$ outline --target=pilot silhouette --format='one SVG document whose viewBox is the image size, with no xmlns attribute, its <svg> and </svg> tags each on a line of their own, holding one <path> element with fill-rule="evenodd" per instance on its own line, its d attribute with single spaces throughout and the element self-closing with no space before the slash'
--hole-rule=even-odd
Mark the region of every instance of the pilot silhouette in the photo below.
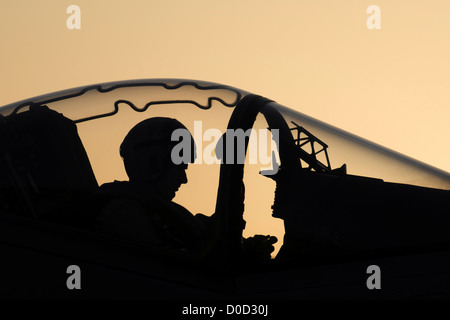
<svg viewBox="0 0 450 320">
<path fill-rule="evenodd" d="M 213 234 L 215 219 L 215 215 L 208 217 L 202 214 L 194 215 L 180 205 L 172 201 L 180 186 L 188 182 L 186 174 L 188 163 L 174 164 L 171 157 L 172 149 L 179 141 L 172 141 L 172 133 L 178 129 L 189 130 L 176 119 L 156 117 L 144 120 L 131 129 L 120 146 L 120 154 L 123 159 L 129 181 L 116 181 L 102 185 L 99 193 L 106 199 L 96 222 L 98 231 L 117 237 L 136 241 L 140 241 L 165 247 L 196 253 L 207 247 Z M 244 251 L 252 252 L 249 256 L 259 260 L 270 258 L 270 254 L 274 249 L 272 245 L 275 241 L 274 237 L 256 236 L 243 241 Z M 189 159 L 189 164 L 195 160 L 195 142 L 190 134 L 191 142 L 191 154 L 182 159 Z"/>
</svg>

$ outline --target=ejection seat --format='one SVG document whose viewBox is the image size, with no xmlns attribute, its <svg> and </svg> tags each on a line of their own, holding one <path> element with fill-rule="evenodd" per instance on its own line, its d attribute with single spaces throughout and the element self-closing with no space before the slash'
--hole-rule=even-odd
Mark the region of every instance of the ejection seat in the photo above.
<svg viewBox="0 0 450 320">
<path fill-rule="evenodd" d="M 32 105 L 29 110 L 12 114 L 0 119 L 0 213 L 12 214 L 46 221 L 61 222 L 69 219 L 77 210 L 79 214 L 88 214 L 79 207 L 99 188 L 87 155 L 78 133 L 74 122 L 46 106 Z"/>
</svg>

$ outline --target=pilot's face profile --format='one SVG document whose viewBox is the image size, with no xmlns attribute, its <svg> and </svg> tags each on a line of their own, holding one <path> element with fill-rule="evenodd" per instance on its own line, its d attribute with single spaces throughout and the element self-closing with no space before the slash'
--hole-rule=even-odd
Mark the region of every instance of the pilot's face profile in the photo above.
<svg viewBox="0 0 450 320">
<path fill-rule="evenodd" d="M 182 164 L 178 165 L 170 164 L 166 171 L 162 172 L 158 182 L 158 192 L 162 198 L 170 201 L 175 197 L 175 193 L 177 192 L 182 184 L 186 184 L 188 181 L 186 173 L 188 166 L 187 164 Z"/>
</svg>

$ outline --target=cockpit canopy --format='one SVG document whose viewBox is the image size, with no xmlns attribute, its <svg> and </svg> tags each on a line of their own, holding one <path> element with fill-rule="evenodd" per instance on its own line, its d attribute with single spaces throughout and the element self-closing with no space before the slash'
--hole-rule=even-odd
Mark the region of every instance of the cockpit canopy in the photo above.
<svg viewBox="0 0 450 320">
<path fill-rule="evenodd" d="M 215 212 L 222 152 L 217 147 L 228 128 L 233 112 L 242 99 L 251 93 L 224 85 L 200 81 L 169 79 L 153 79 L 115 82 L 86 86 L 53 93 L 21 101 L 0 108 L 0 136 L 3 171 L 0 178 L 2 188 L 18 183 L 38 194 L 40 187 L 58 189 L 91 190 L 104 183 L 128 179 L 118 148 L 129 130 L 140 121 L 152 117 L 169 117 L 179 120 L 191 132 L 197 147 L 197 159 L 188 169 L 188 184 L 179 189 L 175 200 L 194 213 L 200 212 L 209 215 Z M 272 222 L 271 211 L 274 197 L 275 181 L 268 178 L 289 162 L 296 161 L 300 169 L 328 174 L 354 175 L 381 179 L 385 181 L 448 190 L 450 186 L 449 174 L 317 120 L 271 101 L 258 114 L 252 130 L 247 137 L 247 152 L 244 156 L 245 216 L 247 223 L 246 233 L 282 234 L 282 224 Z M 296 145 L 294 153 L 281 150 L 287 144 Z M 57 118 L 60 113 L 65 119 L 60 123 L 48 121 L 52 118 Z M 41 203 L 34 211 L 44 210 L 46 203 Z M 49 178 L 48 171 L 58 171 Z M 25 201 L 21 206 L 34 206 Z M 0 210 L 7 211 L 8 203 Z"/>
<path fill-rule="evenodd" d="M 223 85 L 199 81 L 168 79 L 154 79 L 152 80 L 138 80 L 106 83 L 76 88 L 45 95 L 11 104 L 0 108 L 0 114 L 4 117 L 24 112 L 34 105 L 45 105 L 75 122 L 80 136 L 91 160 L 97 179 L 101 182 L 118 178 L 111 168 L 115 165 L 121 166 L 120 159 L 117 159 L 117 147 L 130 128 L 139 120 L 158 115 L 170 116 L 178 119 L 187 126 L 191 133 L 197 133 L 196 140 L 205 140 L 196 129 L 201 129 L 203 134 L 210 129 L 217 129 L 225 133 L 228 121 L 235 106 L 249 92 Z M 379 178 L 385 181 L 402 183 L 435 188 L 450 189 L 449 174 L 390 150 L 293 110 L 272 102 L 270 106 L 280 112 L 292 132 L 292 137 L 301 148 L 318 161 L 320 167 L 337 169 L 346 164 L 347 173 L 357 175 Z M 303 168 L 311 166 L 302 159 Z M 213 148 L 207 144 L 199 143 L 205 148 Z"/>
</svg>

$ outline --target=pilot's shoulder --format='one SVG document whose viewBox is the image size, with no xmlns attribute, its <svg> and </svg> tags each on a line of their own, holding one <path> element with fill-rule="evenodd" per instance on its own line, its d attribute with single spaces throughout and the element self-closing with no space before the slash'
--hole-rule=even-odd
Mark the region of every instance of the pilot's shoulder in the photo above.
<svg viewBox="0 0 450 320">
<path fill-rule="evenodd" d="M 133 189 L 127 181 L 113 181 L 115 182 L 107 183 L 103 184 L 99 187 L 97 195 L 97 200 L 104 211 L 106 208 L 110 209 L 115 207 L 122 209 L 126 206 L 133 207 L 143 207 L 142 199 L 140 197 Z"/>
<path fill-rule="evenodd" d="M 119 181 L 115 180 L 114 182 L 106 183 L 102 184 L 99 188 L 99 193 L 104 195 L 109 194 L 119 194 L 128 193 L 132 194 L 132 189 L 128 181 Z"/>
<path fill-rule="evenodd" d="M 119 221 L 121 219 L 141 221 L 141 218 L 147 216 L 147 210 L 140 198 L 132 189 L 128 182 L 124 181 L 115 181 L 110 183 L 106 183 L 100 186 L 98 193 L 100 202 L 102 203 L 101 208 L 101 212 L 98 218 L 99 221 L 110 219 Z"/>
</svg>

